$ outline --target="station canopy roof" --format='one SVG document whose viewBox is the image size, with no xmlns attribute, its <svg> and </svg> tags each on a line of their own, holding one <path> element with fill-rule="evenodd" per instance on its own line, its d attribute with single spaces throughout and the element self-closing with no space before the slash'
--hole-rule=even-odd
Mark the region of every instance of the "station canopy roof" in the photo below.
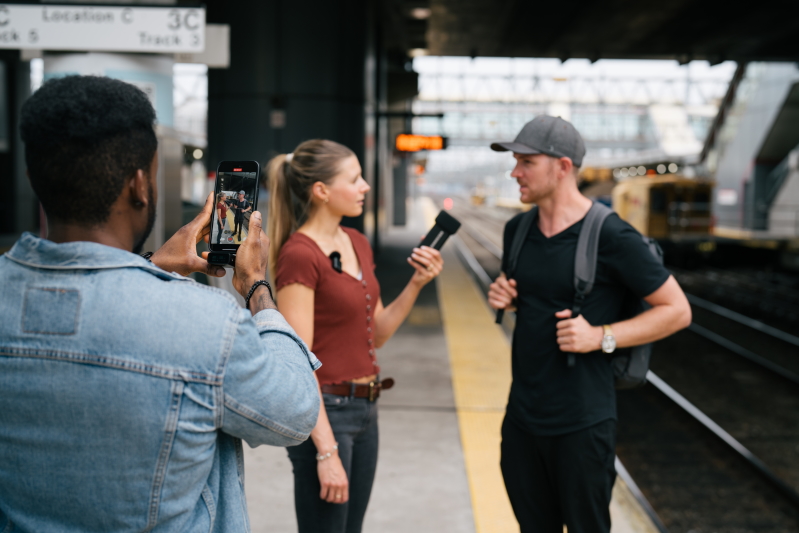
<svg viewBox="0 0 799 533">
<path fill-rule="evenodd" d="M 707 60 L 714 64 L 725 60 L 744 61 L 799 61 L 799 18 L 793 10 L 796 6 L 791 2 L 760 1 L 743 4 L 718 0 L 662 0 L 655 2 L 636 0 L 559 0 L 546 2 L 531 0 L 430 0 L 415 2 L 427 6 L 429 16 L 425 35 L 428 54 L 451 56 L 536 57 L 606 59 L 675 59 L 683 63 L 694 59 Z M 406 5 L 413 2 L 398 0 Z"/>
</svg>

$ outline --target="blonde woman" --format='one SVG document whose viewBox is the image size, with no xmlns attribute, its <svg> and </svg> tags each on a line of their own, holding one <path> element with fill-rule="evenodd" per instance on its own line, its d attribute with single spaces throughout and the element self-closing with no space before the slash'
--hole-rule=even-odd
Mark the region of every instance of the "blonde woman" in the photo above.
<svg viewBox="0 0 799 533">
<path fill-rule="evenodd" d="M 217 203 L 215 207 L 217 214 L 217 236 L 216 243 L 220 244 L 224 231 L 227 213 L 226 196 L 224 193 L 220 193 L 217 197 Z"/>
<path fill-rule="evenodd" d="M 382 302 L 369 241 L 358 231 L 339 225 L 344 216 L 354 217 L 362 214 L 365 195 L 371 189 L 363 178 L 358 158 L 347 147 L 328 140 L 312 140 L 301 143 L 292 154 L 276 156 L 268 166 L 270 189 L 269 232 L 276 293 L 280 311 L 323 363 L 317 373 L 323 404 L 317 424 L 307 442 L 287 450 L 293 466 L 295 486 L 295 508 L 300 532 L 360 533 L 376 469 L 378 442 L 377 419 L 377 396 L 392 383 L 381 383 L 375 350 L 390 338 L 408 315 L 422 287 L 436 277 L 444 266 L 439 251 L 426 247 L 414 249 L 408 262 L 415 270 L 403 292 L 387 307 Z M 331 257 L 336 251 L 340 257 L 338 265 Z"/>
</svg>

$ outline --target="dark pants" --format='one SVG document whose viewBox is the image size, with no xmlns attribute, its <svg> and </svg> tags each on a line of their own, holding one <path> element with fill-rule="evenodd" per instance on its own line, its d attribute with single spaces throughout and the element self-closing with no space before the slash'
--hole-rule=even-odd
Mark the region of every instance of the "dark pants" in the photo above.
<svg viewBox="0 0 799 533">
<path fill-rule="evenodd" d="M 233 234 L 234 234 L 238 233 L 238 237 L 240 241 L 241 239 L 241 232 L 244 219 L 243 215 L 239 216 L 240 215 L 236 215 L 234 218 L 234 229 L 232 233 Z"/>
<path fill-rule="evenodd" d="M 506 416 L 502 426 L 501 467 L 507 491 L 522 533 L 562 533 L 564 523 L 570 533 L 609 532 L 611 527 L 609 507 L 616 474 L 615 465 L 616 421 L 608 420 L 583 430 L 560 436 L 535 436 L 520 428 Z"/>
<path fill-rule="evenodd" d="M 338 445 L 338 452 L 349 480 L 349 501 L 343 504 L 328 503 L 320 498 L 321 488 L 317 471 L 316 449 L 311 439 L 300 445 L 287 448 L 293 467 L 295 504 L 299 533 L 360 533 L 371 491 L 376 469 L 378 446 L 377 404 L 366 399 L 323 394 L 326 411 Z"/>
<path fill-rule="evenodd" d="M 220 243 L 222 237 L 223 229 L 223 225 L 221 220 L 217 219 L 218 234 L 217 235 L 217 244 L 221 244 Z"/>
</svg>

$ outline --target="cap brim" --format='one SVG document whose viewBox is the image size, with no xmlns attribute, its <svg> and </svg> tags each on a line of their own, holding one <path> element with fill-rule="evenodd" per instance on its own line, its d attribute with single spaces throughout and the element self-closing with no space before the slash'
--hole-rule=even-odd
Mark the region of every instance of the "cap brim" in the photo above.
<svg viewBox="0 0 799 533">
<path fill-rule="evenodd" d="M 493 143 L 489 146 L 492 150 L 501 152 L 506 151 L 510 151 L 517 153 L 528 155 L 538 154 L 542 153 L 540 151 L 520 143 L 514 142 L 503 142 L 499 143 Z"/>
</svg>

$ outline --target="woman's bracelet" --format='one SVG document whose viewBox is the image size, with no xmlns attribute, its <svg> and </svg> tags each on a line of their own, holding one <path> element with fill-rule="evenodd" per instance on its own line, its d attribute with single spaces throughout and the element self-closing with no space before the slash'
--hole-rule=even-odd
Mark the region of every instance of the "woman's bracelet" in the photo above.
<svg viewBox="0 0 799 533">
<path fill-rule="evenodd" d="M 318 453 L 316 455 L 316 460 L 320 462 L 332 457 L 333 453 L 338 450 L 338 444 L 336 443 L 332 448 L 331 450 L 324 454 Z"/>
</svg>

